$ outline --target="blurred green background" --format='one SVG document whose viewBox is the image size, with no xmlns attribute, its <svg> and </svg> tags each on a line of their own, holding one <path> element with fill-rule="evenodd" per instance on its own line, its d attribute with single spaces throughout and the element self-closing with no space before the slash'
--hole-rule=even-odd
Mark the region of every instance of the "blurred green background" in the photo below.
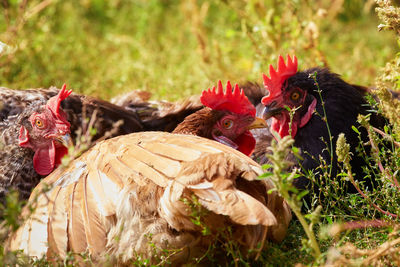
<svg viewBox="0 0 400 267">
<path fill-rule="evenodd" d="M 0 85 L 15 89 L 60 86 L 65 82 L 77 92 L 88 94 L 107 99 L 127 91 L 138 89 L 154 92 L 153 98 L 164 98 L 172 100 L 199 93 L 219 80 L 237 82 L 249 80 L 261 82 L 261 73 L 266 72 L 269 64 L 275 64 L 279 54 L 297 54 L 300 69 L 316 66 L 325 66 L 342 75 L 346 80 L 356 84 L 373 85 L 375 78 L 386 62 L 395 56 L 398 47 L 393 32 L 378 32 L 379 21 L 374 10 L 374 1 L 356 0 L 285 1 L 271 0 L 260 1 L 254 0 L 233 1 L 223 0 L 200 1 L 192 0 L 82 0 L 78 1 L 44 0 L 1 0 L 0 41 L 6 45 L 0 54 Z"/>
</svg>

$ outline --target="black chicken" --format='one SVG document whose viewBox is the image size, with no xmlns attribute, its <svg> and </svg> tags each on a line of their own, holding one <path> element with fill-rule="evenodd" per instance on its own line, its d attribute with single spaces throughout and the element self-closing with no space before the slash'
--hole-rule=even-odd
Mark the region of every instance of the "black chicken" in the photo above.
<svg viewBox="0 0 400 267">
<path fill-rule="evenodd" d="M 336 74 L 322 68 L 314 68 L 299 72 L 297 70 L 297 58 L 288 56 L 286 65 L 283 58 L 279 57 L 277 71 L 270 65 L 270 78 L 263 74 L 264 86 L 270 93 L 262 99 L 262 104 L 265 105 L 264 119 L 272 118 L 271 129 L 277 132 L 282 137 L 291 134 L 295 141 L 295 146 L 301 149 L 302 160 L 301 165 L 306 171 L 313 170 L 316 175 L 319 171 L 318 167 L 321 163 L 319 157 L 321 156 L 323 160 L 332 165 L 331 177 L 336 177 L 338 170 L 335 151 L 337 138 L 340 133 L 344 133 L 347 141 L 351 146 L 352 159 L 351 163 L 353 172 L 359 181 L 365 180 L 366 185 L 371 186 L 371 181 L 365 178 L 363 167 L 368 163 L 356 152 L 356 148 L 359 143 L 358 134 L 352 129 L 352 125 L 358 128 L 361 134 L 361 138 L 364 142 L 368 140 L 367 131 L 358 124 L 357 119 L 358 114 L 370 114 L 370 124 L 381 129 L 384 123 L 384 119 L 375 113 L 364 98 L 366 92 L 362 87 L 349 84 L 344 81 Z M 310 189 L 310 181 L 302 176 L 295 181 L 295 186 L 301 189 Z M 291 125 L 289 112 L 286 107 L 295 111 Z M 333 151 L 329 152 L 330 134 L 332 137 Z M 355 189 L 351 184 L 347 191 L 355 193 Z M 326 117 L 326 123 L 322 117 Z M 366 147 L 367 152 L 370 147 Z"/>
</svg>

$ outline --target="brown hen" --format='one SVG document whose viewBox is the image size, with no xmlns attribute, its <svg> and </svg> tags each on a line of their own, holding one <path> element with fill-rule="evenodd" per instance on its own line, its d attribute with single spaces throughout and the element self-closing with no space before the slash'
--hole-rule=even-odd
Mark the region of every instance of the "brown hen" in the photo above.
<svg viewBox="0 0 400 267">
<path fill-rule="evenodd" d="M 30 256 L 46 256 L 50 259 L 65 258 L 69 250 L 78 253 L 88 252 L 96 264 L 110 257 L 120 264 L 126 264 L 140 256 L 151 259 L 153 263 L 158 261 L 157 253 L 164 249 L 174 249 L 174 254 L 168 260 L 175 264 L 187 262 L 193 257 L 199 257 L 205 253 L 219 231 L 231 227 L 233 233 L 230 237 L 239 243 L 244 253 L 251 249 L 259 251 L 266 238 L 281 240 L 285 233 L 291 214 L 286 204 L 276 193 L 266 194 L 274 185 L 268 180 L 261 181 L 256 179 L 262 171 L 259 165 L 243 154 L 229 147 L 216 142 L 195 136 L 155 132 L 145 132 L 126 135 L 103 141 L 99 143 L 76 160 L 72 161 L 66 169 L 58 169 L 42 181 L 35 189 L 29 200 L 29 205 L 35 207 L 33 213 L 9 240 L 8 248 L 12 250 L 21 249 Z M 201 218 L 202 226 L 193 223 L 194 218 L 190 207 L 194 205 L 205 213 Z M 201 234 L 204 227 L 210 230 L 209 236 Z M 28 216 L 31 210 L 26 207 L 22 215 Z"/>
<path fill-rule="evenodd" d="M 252 154 L 256 145 L 256 140 L 250 130 L 258 128 L 264 128 L 268 126 L 263 119 L 256 117 L 256 109 L 244 93 L 243 89 L 240 89 L 237 83 L 233 89 L 229 80 L 227 83 L 225 92 L 220 80 L 217 87 L 203 91 L 200 99 L 205 107 L 202 109 L 188 116 L 175 128 L 174 133 L 192 134 L 214 140 L 236 149 L 249 156 Z"/>
</svg>

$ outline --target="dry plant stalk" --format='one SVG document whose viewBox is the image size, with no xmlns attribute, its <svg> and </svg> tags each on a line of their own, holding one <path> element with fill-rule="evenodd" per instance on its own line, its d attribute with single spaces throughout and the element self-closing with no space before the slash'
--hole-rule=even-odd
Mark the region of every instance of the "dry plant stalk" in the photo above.
<svg viewBox="0 0 400 267">
<path fill-rule="evenodd" d="M 191 0 L 184 3 L 183 11 L 185 11 L 187 19 L 191 24 L 191 29 L 192 33 L 196 36 L 199 46 L 199 50 L 202 57 L 204 63 L 210 63 L 210 54 L 208 46 L 207 47 L 208 40 L 206 32 L 207 32 L 203 24 L 204 20 L 207 15 L 210 3 L 206 2 L 202 3 L 199 8 L 197 1 Z"/>
<path fill-rule="evenodd" d="M 327 261 L 324 266 L 330 267 L 341 266 L 400 266 L 400 237 L 399 233 L 400 227 L 397 223 L 393 230 L 389 235 L 389 240 L 375 248 L 371 249 L 359 249 L 353 244 L 348 242 L 340 247 L 330 248 L 327 255 Z M 385 223 L 379 226 L 386 226 L 389 224 Z M 346 227 L 341 226 L 337 226 L 345 230 Z M 368 227 L 372 225 L 365 225 Z"/>
</svg>

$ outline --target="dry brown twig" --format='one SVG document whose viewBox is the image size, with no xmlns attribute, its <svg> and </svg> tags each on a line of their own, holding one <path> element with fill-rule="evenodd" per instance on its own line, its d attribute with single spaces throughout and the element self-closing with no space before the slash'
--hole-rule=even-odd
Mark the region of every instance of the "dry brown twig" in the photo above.
<svg viewBox="0 0 400 267">
<path fill-rule="evenodd" d="M 335 225 L 330 229 L 334 229 L 331 233 L 332 235 L 336 235 L 340 232 L 346 230 L 350 230 L 373 227 L 384 227 L 393 226 L 393 230 L 388 237 L 389 240 L 374 248 L 364 249 L 357 248 L 353 243 L 346 242 L 343 246 L 330 248 L 327 255 L 327 260 L 324 266 L 379 266 L 400 266 L 400 248 L 399 225 L 391 222 L 387 222 L 376 220 L 372 221 L 356 222 L 351 222 L 339 225 Z M 340 229 L 340 231 L 336 230 Z"/>
</svg>

